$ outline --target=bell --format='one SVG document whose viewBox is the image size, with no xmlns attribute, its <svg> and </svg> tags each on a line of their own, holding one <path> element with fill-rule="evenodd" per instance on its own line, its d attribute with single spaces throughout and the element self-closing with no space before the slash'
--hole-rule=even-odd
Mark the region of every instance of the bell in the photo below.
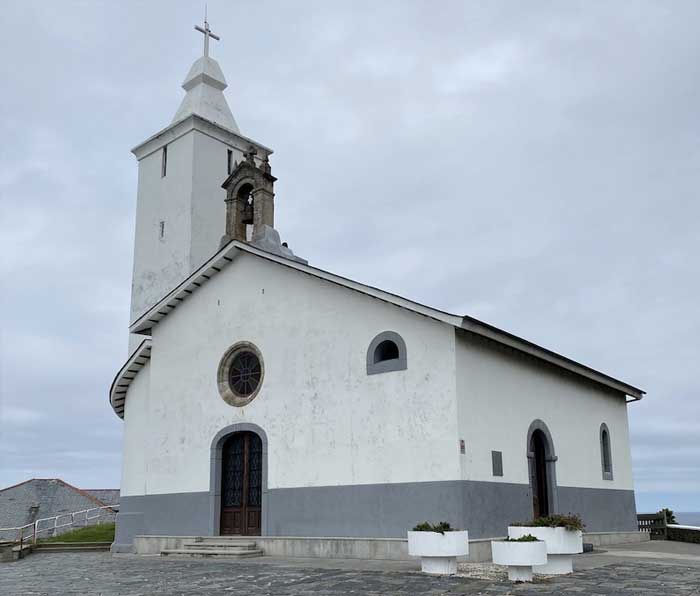
<svg viewBox="0 0 700 596">
<path fill-rule="evenodd" d="M 242 223 L 247 224 L 254 224 L 254 207 L 251 201 L 244 204 L 242 215 Z"/>
</svg>

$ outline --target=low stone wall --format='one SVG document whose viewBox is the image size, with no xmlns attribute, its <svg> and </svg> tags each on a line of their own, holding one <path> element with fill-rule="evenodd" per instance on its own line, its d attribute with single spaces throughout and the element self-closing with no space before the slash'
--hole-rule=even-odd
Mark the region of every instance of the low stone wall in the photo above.
<svg viewBox="0 0 700 596">
<path fill-rule="evenodd" d="M 667 540 L 672 541 L 676 541 L 700 544 L 700 527 L 676 525 L 667 525 Z"/>
</svg>

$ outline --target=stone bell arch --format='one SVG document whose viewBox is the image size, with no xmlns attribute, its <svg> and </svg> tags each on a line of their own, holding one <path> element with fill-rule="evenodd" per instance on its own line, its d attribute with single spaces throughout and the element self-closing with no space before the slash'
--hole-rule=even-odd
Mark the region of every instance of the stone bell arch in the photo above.
<svg viewBox="0 0 700 596">
<path fill-rule="evenodd" d="M 256 148 L 251 145 L 244 154 L 244 160 L 234 166 L 233 170 L 222 185 L 226 192 L 226 219 L 225 234 L 220 242 L 222 246 L 232 240 L 248 242 L 264 235 L 267 228 L 274 228 L 274 183 L 277 179 L 272 175 L 268 155 L 265 154 L 258 165 L 255 158 L 257 154 Z M 252 225 L 252 232 L 248 227 Z"/>
</svg>

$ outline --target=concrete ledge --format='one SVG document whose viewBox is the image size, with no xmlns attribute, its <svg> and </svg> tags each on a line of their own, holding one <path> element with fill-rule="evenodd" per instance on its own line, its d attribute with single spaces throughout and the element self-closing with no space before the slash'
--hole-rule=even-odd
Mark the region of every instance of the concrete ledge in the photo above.
<svg viewBox="0 0 700 596">
<path fill-rule="evenodd" d="M 245 538 L 255 542 L 266 556 L 300 558 L 359 559 L 405 561 L 416 560 L 408 555 L 407 539 L 393 538 L 318 537 L 231 537 L 169 536 L 139 535 L 134 538 L 133 553 L 141 555 L 158 555 L 165 550 L 182 550 L 185 542 L 192 542 L 198 539 L 224 541 Z M 645 542 L 650 539 L 648 533 L 636 532 L 601 532 L 584 534 L 583 541 L 598 546 Z M 469 555 L 459 559 L 474 562 L 491 561 L 491 540 L 502 540 L 504 537 L 469 540 Z M 124 552 L 119 550 L 116 544 L 112 546 L 112 552 Z"/>
<path fill-rule="evenodd" d="M 401 561 L 416 560 L 408 555 L 407 539 L 385 538 L 322 537 L 245 537 L 254 540 L 267 556 L 298 558 L 326 558 L 388 560 Z M 190 542 L 200 537 L 192 536 L 135 536 L 133 552 L 142 555 L 158 555 L 164 550 L 182 550 L 184 542 Z M 478 562 L 491 560 L 491 539 L 469 540 L 470 555 L 460 559 Z M 226 540 L 226 537 L 217 537 L 217 540 Z M 115 548 L 112 552 L 119 552 Z"/>
<path fill-rule="evenodd" d="M 646 542 L 650 540 L 650 534 L 646 532 L 593 532 L 583 534 L 583 541 L 594 546 L 600 546 L 624 544 Z"/>
</svg>

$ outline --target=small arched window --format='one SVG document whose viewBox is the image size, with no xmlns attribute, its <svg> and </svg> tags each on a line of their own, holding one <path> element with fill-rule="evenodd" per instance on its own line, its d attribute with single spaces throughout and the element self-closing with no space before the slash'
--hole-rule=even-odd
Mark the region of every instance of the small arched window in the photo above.
<svg viewBox="0 0 700 596">
<path fill-rule="evenodd" d="M 610 434 L 607 426 L 604 422 L 600 428 L 600 441 L 601 457 L 602 475 L 604 480 L 612 480 L 613 478 L 612 459 L 610 441 Z"/>
<path fill-rule="evenodd" d="M 407 366 L 406 348 L 405 343 L 401 336 L 397 333 L 390 331 L 386 331 L 377 335 L 370 344 L 367 351 L 367 373 L 368 375 L 394 371 L 405 370 Z"/>
<path fill-rule="evenodd" d="M 381 362 L 398 359 L 399 357 L 399 349 L 396 343 L 391 340 L 384 340 L 375 348 L 373 358 L 374 365 Z"/>
</svg>

